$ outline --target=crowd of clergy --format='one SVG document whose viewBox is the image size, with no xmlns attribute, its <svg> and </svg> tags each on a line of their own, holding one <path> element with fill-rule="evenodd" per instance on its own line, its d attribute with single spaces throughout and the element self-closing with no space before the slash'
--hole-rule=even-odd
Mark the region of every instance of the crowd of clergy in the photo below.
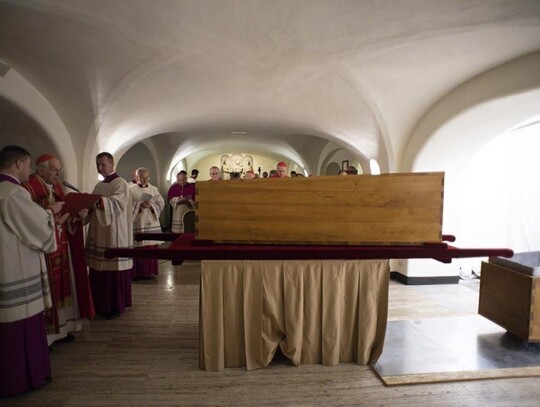
<svg viewBox="0 0 540 407">
<path fill-rule="evenodd" d="M 0 397 L 11 397 L 40 387 L 52 381 L 49 354 L 55 342 L 69 342 L 75 339 L 73 333 L 81 330 L 83 319 L 105 318 L 114 319 L 132 305 L 131 280 L 154 278 L 158 273 L 158 259 L 105 258 L 105 250 L 116 247 L 138 247 L 157 248 L 162 242 L 158 240 L 135 240 L 133 235 L 162 233 L 160 216 L 165 207 L 165 202 L 157 187 L 151 184 L 149 170 L 143 166 L 135 170 L 130 183 L 116 173 L 114 157 L 105 151 L 96 156 L 96 169 L 103 179 L 95 185 L 91 197 L 95 198 L 88 207 L 66 206 L 66 192 L 62 185 L 79 192 L 77 188 L 62 180 L 63 168 L 59 158 L 49 154 L 41 154 L 35 161 L 35 170 L 32 174 L 32 159 L 29 152 L 20 146 L 10 145 L 0 150 Z M 187 211 L 194 211 L 197 170 L 192 170 L 190 176 L 183 170 L 177 174 L 177 181 L 168 190 L 167 201 L 172 211 L 171 232 L 184 233 L 183 219 Z M 270 173 L 255 174 L 252 170 L 243 174 L 245 179 L 288 177 L 287 164 L 281 161 Z M 222 171 L 216 166 L 209 168 L 210 181 L 222 181 Z M 239 174 L 231 174 L 230 180 L 241 178 Z M 291 176 L 301 176 L 291 172 Z"/>
<path fill-rule="evenodd" d="M 165 204 L 157 188 L 149 183 L 149 171 L 145 168 L 136 169 L 136 183 L 129 183 L 115 172 L 113 155 L 105 152 L 96 155 L 96 168 L 102 179 L 95 187 L 92 194 L 78 194 L 93 200 L 70 199 L 64 190 L 62 184 L 76 190 L 71 184 L 61 182 L 63 168 L 59 159 L 49 154 L 42 154 L 35 160 L 35 172 L 31 172 L 32 160 L 29 152 L 20 146 L 10 145 L 0 150 L 0 398 L 10 397 L 44 386 L 52 380 L 49 353 L 54 342 L 69 342 L 75 339 L 73 333 L 81 330 L 81 319 L 105 318 L 114 320 L 131 304 L 131 279 L 157 274 L 157 260 L 134 261 L 128 258 L 107 259 L 104 254 L 106 249 L 116 247 L 157 246 L 161 241 L 134 242 L 133 233 L 161 233 L 160 216 Z M 76 201 L 91 202 L 86 206 L 77 206 Z"/>
</svg>

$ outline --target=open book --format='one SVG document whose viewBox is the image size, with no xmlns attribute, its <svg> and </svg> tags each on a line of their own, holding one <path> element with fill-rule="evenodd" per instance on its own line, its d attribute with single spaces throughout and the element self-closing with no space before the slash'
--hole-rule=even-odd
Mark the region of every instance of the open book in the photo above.
<svg viewBox="0 0 540 407">
<path fill-rule="evenodd" d="M 183 204 L 189 202 L 191 199 L 192 201 L 192 196 L 190 195 L 182 197 L 178 197 L 177 204 Z"/>
<path fill-rule="evenodd" d="M 101 199 L 101 195 L 97 194 L 81 193 L 70 193 L 64 196 L 65 203 L 62 207 L 61 214 L 70 213 L 71 216 L 77 216 L 80 210 L 85 209 L 89 209 L 93 207 L 95 203 Z"/>
<path fill-rule="evenodd" d="M 156 202 L 159 198 L 159 195 L 152 195 L 148 193 L 142 193 L 139 198 L 139 202 L 148 202 L 152 203 Z"/>
</svg>

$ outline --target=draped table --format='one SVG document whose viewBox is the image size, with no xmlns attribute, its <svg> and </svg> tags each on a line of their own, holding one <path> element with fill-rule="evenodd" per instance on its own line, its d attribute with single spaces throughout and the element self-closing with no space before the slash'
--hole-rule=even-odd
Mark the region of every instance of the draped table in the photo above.
<svg viewBox="0 0 540 407">
<path fill-rule="evenodd" d="M 451 235 L 442 235 L 442 241 L 410 245 L 348 245 L 244 244 L 222 243 L 196 238 L 194 234 L 138 234 L 137 240 L 161 240 L 172 241 L 169 247 L 160 249 L 132 248 L 117 248 L 105 250 L 107 258 L 122 257 L 167 259 L 178 265 L 185 260 L 202 260 L 200 307 L 200 367 L 209 370 L 220 370 L 226 367 L 245 366 L 250 369 L 268 366 L 278 346 L 294 365 L 302 363 L 321 363 L 331 366 L 341 362 L 355 361 L 360 364 L 375 363 L 382 352 L 386 326 L 389 271 L 389 259 L 430 258 L 449 264 L 454 258 L 494 256 L 512 257 L 514 251 L 504 248 L 458 248 L 445 243 L 456 239 Z"/>
<path fill-rule="evenodd" d="M 212 371 L 218 371 L 228 367 L 246 366 L 248 370 L 265 367 L 270 363 L 278 347 L 293 365 L 319 363 L 330 365 L 353 361 L 360 364 L 374 363 L 382 353 L 386 327 L 388 300 L 389 260 L 275 260 L 269 261 L 241 260 L 237 261 L 201 261 L 200 334 L 199 360 L 201 368 Z"/>
</svg>

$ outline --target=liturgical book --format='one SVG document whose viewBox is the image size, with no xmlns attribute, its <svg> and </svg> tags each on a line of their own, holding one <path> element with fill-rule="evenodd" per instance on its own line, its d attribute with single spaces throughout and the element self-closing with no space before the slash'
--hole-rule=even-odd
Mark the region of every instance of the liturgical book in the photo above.
<svg viewBox="0 0 540 407">
<path fill-rule="evenodd" d="M 85 209 L 89 209 L 93 207 L 95 203 L 99 201 L 102 196 L 98 194 L 80 193 L 68 193 L 64 198 L 65 203 L 62 208 L 61 212 L 62 214 L 69 213 L 73 216 L 76 216 L 80 210 Z"/>
</svg>

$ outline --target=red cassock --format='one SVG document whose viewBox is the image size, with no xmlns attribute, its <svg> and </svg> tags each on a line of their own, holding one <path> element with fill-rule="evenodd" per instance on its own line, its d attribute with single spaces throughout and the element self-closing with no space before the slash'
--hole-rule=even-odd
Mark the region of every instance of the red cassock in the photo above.
<svg viewBox="0 0 540 407">
<path fill-rule="evenodd" d="M 45 255 L 49 277 L 53 302 L 53 307 L 46 315 L 48 330 L 57 333 L 59 328 L 57 308 L 69 303 L 74 299 L 71 291 L 70 268 L 69 262 L 71 257 L 75 281 L 76 291 L 80 317 L 91 319 L 95 317 L 95 312 L 91 294 L 86 261 L 84 251 L 84 236 L 81 220 L 69 225 L 65 223 L 61 229 L 56 227 L 57 251 Z M 45 208 L 49 205 L 51 197 L 55 202 L 64 201 L 64 192 L 59 184 L 54 184 L 50 195 L 49 190 L 42 179 L 37 174 L 32 174 L 28 182 L 22 185 L 30 192 L 33 201 Z"/>
</svg>

